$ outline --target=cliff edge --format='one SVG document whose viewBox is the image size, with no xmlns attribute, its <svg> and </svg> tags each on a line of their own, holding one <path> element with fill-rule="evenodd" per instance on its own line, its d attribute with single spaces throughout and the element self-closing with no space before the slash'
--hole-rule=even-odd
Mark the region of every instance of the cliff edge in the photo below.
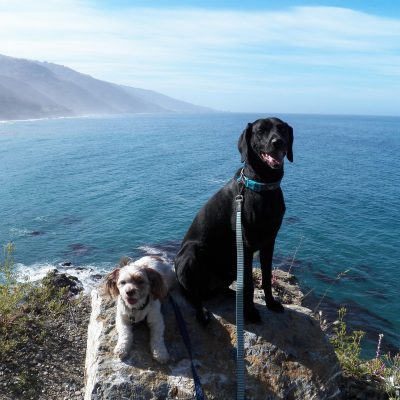
<svg viewBox="0 0 400 400">
<path fill-rule="evenodd" d="M 281 285 L 276 288 L 282 300 L 293 303 L 286 306 L 284 314 L 275 314 L 264 306 L 261 289 L 255 289 L 256 305 L 262 315 L 263 324 L 246 324 L 245 330 L 246 399 L 333 399 L 342 397 L 339 388 L 341 371 L 333 349 L 310 310 L 300 306 L 302 294 L 290 276 L 278 270 Z M 88 343 L 85 368 L 85 400 L 150 399 L 194 399 L 194 389 L 189 356 L 180 335 L 172 305 L 167 300 L 162 304 L 166 328 L 165 341 L 172 360 L 164 366 L 152 360 L 149 349 L 149 333 L 145 322 L 133 325 L 134 341 L 129 357 L 121 362 L 113 353 L 117 337 L 115 326 L 115 305 L 113 301 L 104 298 L 96 288 L 92 293 L 92 311 L 88 331 Z M 232 399 L 236 398 L 235 325 L 235 308 L 234 299 L 220 297 L 208 302 L 207 306 L 213 315 L 210 325 L 204 328 L 199 325 L 190 306 L 175 290 L 172 295 L 179 306 L 186 322 L 191 340 L 196 367 L 207 399 Z"/>
</svg>

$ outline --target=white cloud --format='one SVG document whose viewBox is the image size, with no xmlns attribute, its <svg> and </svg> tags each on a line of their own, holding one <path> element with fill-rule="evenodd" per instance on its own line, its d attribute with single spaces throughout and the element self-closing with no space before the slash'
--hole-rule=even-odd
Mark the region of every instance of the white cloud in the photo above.
<svg viewBox="0 0 400 400">
<path fill-rule="evenodd" d="M 195 9 L 136 9 L 113 11 L 95 8 L 84 1 L 57 0 L 49 2 L 26 1 L 12 2 L 0 0 L 0 53 L 18 57 L 45 60 L 63 64 L 105 80 L 158 90 L 191 101 L 201 102 L 219 108 L 213 101 L 214 96 L 207 97 L 207 92 L 219 93 L 218 102 L 227 94 L 256 93 L 261 89 L 287 91 L 293 84 L 303 86 L 305 94 L 311 82 L 323 83 L 324 79 L 350 84 L 352 75 L 357 82 L 365 78 L 365 85 L 377 86 L 381 77 L 398 80 L 400 73 L 399 45 L 400 41 L 400 20 L 379 17 L 348 9 L 328 7 L 299 7 L 281 11 L 222 11 Z"/>
</svg>

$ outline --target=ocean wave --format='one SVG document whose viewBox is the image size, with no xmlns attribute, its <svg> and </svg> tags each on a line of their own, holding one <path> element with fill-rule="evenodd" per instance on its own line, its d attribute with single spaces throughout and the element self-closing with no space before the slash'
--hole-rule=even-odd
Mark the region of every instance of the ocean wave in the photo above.
<svg viewBox="0 0 400 400">
<path fill-rule="evenodd" d="M 225 185 L 229 180 L 229 178 L 211 178 L 207 180 L 207 183 L 212 184 Z"/>
<path fill-rule="evenodd" d="M 36 282 L 44 278 L 49 272 L 56 271 L 74 276 L 78 279 L 82 286 L 84 292 L 88 293 L 95 287 L 99 285 L 104 275 L 112 268 L 112 264 L 106 263 L 95 265 L 91 264 L 78 266 L 70 263 L 54 263 L 45 262 L 41 263 L 37 263 L 30 265 L 25 265 L 21 263 L 16 264 L 17 279 L 21 282 Z"/>
<path fill-rule="evenodd" d="M 10 231 L 10 235 L 12 238 L 16 238 L 30 236 L 40 236 L 45 234 L 45 232 L 36 230 L 30 230 L 26 228 L 11 228 Z"/>
<path fill-rule="evenodd" d="M 20 237 L 27 236 L 33 231 L 31 231 L 26 228 L 12 228 L 11 227 L 10 232 L 11 237 Z"/>
<path fill-rule="evenodd" d="M 48 222 L 49 220 L 49 216 L 38 216 L 34 218 L 33 217 L 33 221 L 38 222 Z"/>
<path fill-rule="evenodd" d="M 173 258 L 170 251 L 164 249 L 149 245 L 143 245 L 136 248 L 143 253 L 143 256 L 148 255 L 154 255 L 159 256 L 166 262 L 170 264 L 174 263 L 173 262 Z"/>
</svg>

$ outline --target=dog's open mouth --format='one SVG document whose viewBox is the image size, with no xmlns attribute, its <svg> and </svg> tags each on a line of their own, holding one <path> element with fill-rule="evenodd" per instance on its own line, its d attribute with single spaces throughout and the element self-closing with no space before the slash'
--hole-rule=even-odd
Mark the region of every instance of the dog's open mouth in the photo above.
<svg viewBox="0 0 400 400">
<path fill-rule="evenodd" d="M 126 297 L 126 302 L 127 300 L 128 304 L 132 305 L 136 304 L 138 300 L 132 297 Z"/>
<path fill-rule="evenodd" d="M 275 152 L 268 153 L 264 152 L 261 152 L 260 155 L 261 159 L 266 163 L 272 168 L 276 169 L 282 167 L 284 159 L 286 153 L 283 151 L 277 151 Z"/>
</svg>

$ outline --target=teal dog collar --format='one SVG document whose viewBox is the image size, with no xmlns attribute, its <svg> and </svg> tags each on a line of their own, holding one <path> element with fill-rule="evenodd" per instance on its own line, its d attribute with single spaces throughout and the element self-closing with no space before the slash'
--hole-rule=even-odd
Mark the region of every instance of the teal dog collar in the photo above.
<svg viewBox="0 0 400 400">
<path fill-rule="evenodd" d="M 280 186 L 280 181 L 275 182 L 271 183 L 263 183 L 252 180 L 248 178 L 244 175 L 243 171 L 242 169 L 241 173 L 237 179 L 237 182 L 242 183 L 243 183 L 245 187 L 256 192 L 268 191 L 278 189 Z"/>
</svg>

